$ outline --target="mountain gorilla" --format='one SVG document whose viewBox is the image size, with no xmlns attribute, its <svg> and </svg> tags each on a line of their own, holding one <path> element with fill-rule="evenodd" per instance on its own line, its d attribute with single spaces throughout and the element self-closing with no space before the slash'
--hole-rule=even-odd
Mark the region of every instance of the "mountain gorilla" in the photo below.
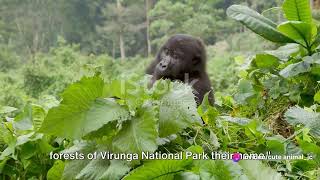
<svg viewBox="0 0 320 180">
<path fill-rule="evenodd" d="M 157 54 L 155 59 L 146 70 L 146 73 L 153 76 L 150 83 L 152 86 L 156 80 L 163 78 L 163 79 L 178 80 L 189 84 L 193 87 L 195 98 L 197 105 L 200 105 L 206 93 L 209 92 L 209 101 L 213 106 L 214 100 L 212 89 L 209 78 L 206 72 L 206 53 L 205 48 L 203 43 L 200 39 L 187 35 L 182 34 L 178 34 L 173 36 L 162 46 Z"/>
</svg>

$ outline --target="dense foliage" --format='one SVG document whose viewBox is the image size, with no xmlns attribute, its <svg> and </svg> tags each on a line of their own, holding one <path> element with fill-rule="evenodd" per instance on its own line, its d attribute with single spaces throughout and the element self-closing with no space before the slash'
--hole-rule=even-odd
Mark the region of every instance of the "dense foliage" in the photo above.
<svg viewBox="0 0 320 180">
<path fill-rule="evenodd" d="M 144 75 L 143 70 L 150 60 L 142 57 L 115 59 L 106 55 L 83 54 L 81 50 L 95 46 L 85 45 L 82 38 L 95 37 L 90 30 L 82 28 L 85 21 L 78 22 L 79 34 L 66 35 L 66 40 L 61 37 L 49 43 L 56 43 L 55 48 L 48 44 L 35 44 L 36 41 L 21 41 L 21 43 L 33 42 L 26 47 L 34 50 L 30 59 L 22 65 L 21 52 L 14 53 L 22 44 L 11 47 L 6 45 L 0 46 L 0 93 L 0 179 L 173 179 L 316 179 L 320 177 L 320 78 L 319 25 L 312 17 L 310 3 L 306 0 L 297 1 L 285 0 L 282 5 L 283 17 L 275 22 L 246 6 L 229 4 L 222 1 L 187 1 L 183 2 L 165 0 L 157 2 L 149 15 L 154 18 L 149 28 L 155 47 L 172 33 L 189 31 L 204 38 L 207 43 L 225 39 L 208 48 L 208 71 L 215 88 L 216 103 L 214 107 L 210 106 L 206 98 L 201 105 L 197 108 L 190 86 L 181 83 L 160 80 L 151 89 L 147 88 L 150 77 Z M 84 17 L 97 18 L 86 21 L 101 23 L 104 37 L 114 43 L 118 32 L 123 32 L 123 39 L 132 40 L 130 46 L 136 46 L 133 35 L 139 36 L 142 31 L 138 27 L 131 29 L 133 22 L 138 22 L 139 18 L 127 17 L 126 13 L 139 14 L 134 4 L 122 0 L 123 12 L 120 22 L 128 22 L 119 27 L 117 15 L 109 15 L 104 19 L 88 15 Z M 244 154 L 269 152 L 273 155 L 302 155 L 303 159 L 284 160 L 241 160 L 236 163 L 231 160 L 216 160 L 208 159 L 194 160 L 187 157 L 188 151 L 197 154 L 216 152 L 240 153 Z M 230 37 L 222 37 L 220 30 L 226 27 L 233 33 L 241 27 L 230 20 L 235 19 L 263 38 L 277 44 L 262 43 L 261 39 L 246 31 L 234 34 Z M 134 157 L 134 154 L 148 153 L 168 154 L 173 153 L 181 154 L 180 160 L 160 160 L 154 157 L 148 160 Z M 18 36 L 7 29 L 0 28 L 0 33 L 10 33 L 5 38 L 22 38 L 23 34 L 46 33 L 45 28 L 38 31 L 26 31 Z M 90 9 L 85 2 L 72 0 L 55 4 L 45 1 L 41 5 L 64 6 L 74 1 L 83 9 Z M 117 3 L 111 5 L 104 13 L 94 7 L 101 14 L 116 13 Z M 122 153 L 124 158 L 108 159 L 106 153 Z M 0 8 L 12 6 L 20 1 L 0 1 L 4 6 Z M 21 9 L 28 9 L 30 14 L 34 13 L 27 3 L 20 5 Z M 253 2 L 250 6 L 261 12 L 261 4 Z M 221 22 L 228 18 L 223 13 L 225 9 L 230 18 L 225 25 Z M 28 22 L 17 19 L 16 23 L 27 26 Z M 82 45 L 69 44 L 71 37 Z M 68 33 L 65 27 L 76 25 L 65 23 L 63 32 Z M 93 5 L 100 5 L 105 1 L 94 1 Z M 210 11 L 210 6 L 221 10 L 214 12 Z M 262 5 L 268 6 L 276 4 L 271 2 Z M 0 11 L 8 13 L 19 13 L 18 8 L 16 12 Z M 156 18 L 167 14 L 168 18 Z M 88 158 L 88 154 L 92 154 L 95 158 Z M 51 19 L 54 27 L 56 19 Z M 91 32 L 89 36 L 84 36 L 87 32 Z M 181 7 L 186 11 L 178 11 Z M 264 50 L 266 46 L 271 50 Z"/>
</svg>

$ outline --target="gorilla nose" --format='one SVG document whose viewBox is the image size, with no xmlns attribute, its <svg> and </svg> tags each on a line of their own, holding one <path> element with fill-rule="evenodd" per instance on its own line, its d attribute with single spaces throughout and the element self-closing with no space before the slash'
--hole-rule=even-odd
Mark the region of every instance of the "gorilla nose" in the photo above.
<svg viewBox="0 0 320 180">
<path fill-rule="evenodd" d="M 160 62 L 160 66 L 162 69 L 166 69 L 168 65 L 167 63 Z"/>
</svg>

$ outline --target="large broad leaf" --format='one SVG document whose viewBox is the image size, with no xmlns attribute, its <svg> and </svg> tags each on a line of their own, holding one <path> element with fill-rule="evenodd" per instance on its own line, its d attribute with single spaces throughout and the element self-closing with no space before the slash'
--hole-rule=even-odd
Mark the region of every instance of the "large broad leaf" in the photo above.
<svg viewBox="0 0 320 180">
<path fill-rule="evenodd" d="M 310 133 L 316 136 L 320 137 L 320 113 L 310 112 L 307 111 L 302 108 L 298 107 L 292 107 L 285 113 L 285 117 L 288 123 L 292 125 L 301 124 L 302 124 L 309 128 L 310 129 Z"/>
<path fill-rule="evenodd" d="M 287 44 L 278 48 L 279 49 L 269 51 L 265 51 L 265 53 L 270 54 L 282 60 L 283 61 L 287 61 L 290 56 L 293 56 L 298 53 L 300 49 L 298 44 L 294 43 L 289 43 L 291 44 Z"/>
<path fill-rule="evenodd" d="M 312 70 L 311 69 L 310 62 L 308 61 L 302 61 L 300 62 L 288 65 L 286 68 L 282 69 L 279 73 L 280 75 L 286 78 L 293 77 L 302 73 L 308 72 Z"/>
<path fill-rule="evenodd" d="M 101 179 L 110 180 L 119 179 L 125 175 L 130 169 L 130 168 L 127 163 L 127 162 L 119 160 L 111 160 L 111 163 L 107 170 L 106 169 L 101 177 Z"/>
<path fill-rule="evenodd" d="M 304 46 L 310 46 L 310 45 L 317 33 L 317 28 L 315 24 L 311 24 L 303 22 L 297 21 L 288 21 L 279 25 L 278 28 L 279 31 L 295 41 Z"/>
<path fill-rule="evenodd" d="M 291 21 L 302 21 L 307 23 L 311 23 L 312 19 L 310 5 L 310 1 L 308 0 L 285 0 L 282 7 L 283 10 L 286 18 Z"/>
<path fill-rule="evenodd" d="M 121 177 L 125 175 L 130 169 L 130 167 L 124 162 L 126 161 L 116 160 L 108 160 L 99 158 L 91 161 L 84 167 L 76 177 L 76 179 L 97 180 L 97 179 L 110 180 L 121 179 Z"/>
<path fill-rule="evenodd" d="M 260 161 L 254 160 L 241 160 L 239 163 L 239 164 L 242 168 L 243 172 L 246 177 L 245 179 L 250 179 L 269 180 L 280 180 L 284 179 L 281 175 L 280 173 L 279 173 L 275 170 L 265 165 Z"/>
<path fill-rule="evenodd" d="M 81 179 L 92 180 L 101 179 L 101 177 L 106 169 L 108 168 L 110 164 L 110 160 L 103 159 L 97 158 L 99 159 L 94 159 L 89 162 L 81 171 L 77 174 L 76 179 Z"/>
<path fill-rule="evenodd" d="M 65 167 L 63 173 L 63 178 L 61 179 L 66 180 L 75 179 L 75 178 L 81 171 L 83 169 L 89 164 L 90 160 L 86 158 L 83 159 L 68 161 L 65 162 Z M 75 154 L 76 152 L 81 153 L 82 153 L 85 155 L 92 152 L 96 151 L 96 147 L 95 144 L 82 141 L 81 142 L 75 141 L 75 144 L 71 147 L 69 149 L 65 149 L 62 153 L 69 154 Z"/>
<path fill-rule="evenodd" d="M 165 137 L 178 132 L 185 128 L 190 126 L 194 123 L 200 123 L 201 119 L 197 111 L 197 107 L 191 87 L 187 85 L 181 83 L 175 82 L 172 88 L 168 92 L 164 94 L 160 100 L 159 115 L 159 131 L 160 137 Z"/>
<path fill-rule="evenodd" d="M 188 160 L 184 159 L 182 160 L 157 160 L 149 161 L 145 163 L 141 166 L 134 170 L 128 175 L 123 179 L 126 180 L 147 180 L 151 179 L 162 180 L 173 180 L 175 179 L 175 175 L 186 170 L 186 167 L 192 163 L 191 159 Z"/>
<path fill-rule="evenodd" d="M 292 42 L 294 41 L 282 34 L 276 29 L 277 25 L 273 22 L 255 11 L 245 6 L 237 5 L 231 5 L 227 10 L 227 15 L 232 18 L 238 21 L 239 21 L 254 32 L 258 34 L 268 40 L 273 41 L 271 42 L 286 43 Z"/>
<path fill-rule="evenodd" d="M 114 102 L 110 100 L 106 99 L 98 99 L 101 97 L 104 85 L 103 80 L 98 76 L 88 78 L 86 77 L 68 87 L 63 94 L 63 100 L 60 105 L 49 110 L 48 114 L 43 123 L 41 129 L 40 127 L 40 132 L 55 135 L 61 137 L 71 138 L 78 139 L 89 133 L 98 129 L 109 122 L 122 119 L 126 119 L 128 117 L 128 113 L 126 109 Z"/>
<path fill-rule="evenodd" d="M 148 107 L 145 109 L 139 109 L 134 117 L 130 120 L 125 122 L 123 127 L 119 133 L 114 137 L 112 144 L 114 148 L 118 151 L 125 152 L 131 152 L 140 153 L 143 151 L 154 152 L 157 148 L 156 140 L 158 135 L 156 128 L 156 117 L 154 109 Z"/>
<path fill-rule="evenodd" d="M 100 179 L 109 180 L 120 179 L 131 169 L 128 165 L 129 162 L 124 160 L 109 160 L 105 155 L 103 158 L 103 154 L 106 153 L 105 148 L 103 151 L 99 149 L 93 143 L 89 143 L 82 141 L 84 142 L 76 142 L 76 144 L 70 148 L 63 151 L 62 153 L 71 154 L 77 153 L 84 153 L 84 159 L 75 160 L 67 161 L 64 169 L 63 176 L 63 180 L 76 179 L 82 179 L 93 180 Z M 97 153 L 97 159 L 89 160 L 86 155 L 90 153 Z"/>
<path fill-rule="evenodd" d="M 226 180 L 235 179 L 238 174 L 236 175 L 234 175 L 232 171 L 233 171 L 236 169 L 233 164 L 230 164 L 229 161 L 213 160 L 203 160 L 200 164 L 199 162 L 200 167 L 199 170 L 201 179 L 221 180 Z"/>
<path fill-rule="evenodd" d="M 234 97 L 237 102 L 241 104 L 245 104 L 247 99 L 251 97 L 255 94 L 255 92 L 252 85 L 250 81 L 244 79 L 240 79 L 242 80 L 239 80 L 237 93 L 236 93 Z"/>
</svg>

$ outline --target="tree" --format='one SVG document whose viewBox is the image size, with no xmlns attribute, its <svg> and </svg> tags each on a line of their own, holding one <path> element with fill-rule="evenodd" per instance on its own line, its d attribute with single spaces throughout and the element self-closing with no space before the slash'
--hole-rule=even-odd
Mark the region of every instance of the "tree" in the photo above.
<svg viewBox="0 0 320 180">
<path fill-rule="evenodd" d="M 149 13 L 150 5 L 150 0 L 145 0 L 145 6 L 146 22 L 146 33 L 147 49 L 147 56 L 150 56 L 151 54 L 151 47 L 150 32 L 150 21 L 148 13 Z"/>
<path fill-rule="evenodd" d="M 100 27 L 101 30 L 108 34 L 108 36 L 115 36 L 119 37 L 117 42 L 115 38 L 110 38 L 114 44 L 118 43 L 120 52 L 121 59 L 124 59 L 126 56 L 126 39 L 129 39 L 133 37 L 135 32 L 136 33 L 147 26 L 144 21 L 144 11 L 141 11 L 140 4 L 139 3 L 135 4 L 124 3 L 119 0 L 117 0 L 116 3 L 107 4 L 106 8 L 103 9 L 103 15 L 105 19 L 103 23 Z"/>
<path fill-rule="evenodd" d="M 194 36 L 200 37 L 210 44 L 213 44 L 215 41 L 223 36 L 229 28 L 228 27 L 230 23 L 226 20 L 223 9 L 218 9 L 214 8 L 217 2 L 208 0 L 190 1 L 192 0 L 179 1 L 165 0 L 161 0 L 156 3 L 154 8 L 150 12 L 151 19 L 150 32 L 153 39 L 152 44 L 158 47 L 170 36 L 177 33 L 185 33 L 190 34 Z M 221 29 L 225 31 L 221 34 Z"/>
</svg>

